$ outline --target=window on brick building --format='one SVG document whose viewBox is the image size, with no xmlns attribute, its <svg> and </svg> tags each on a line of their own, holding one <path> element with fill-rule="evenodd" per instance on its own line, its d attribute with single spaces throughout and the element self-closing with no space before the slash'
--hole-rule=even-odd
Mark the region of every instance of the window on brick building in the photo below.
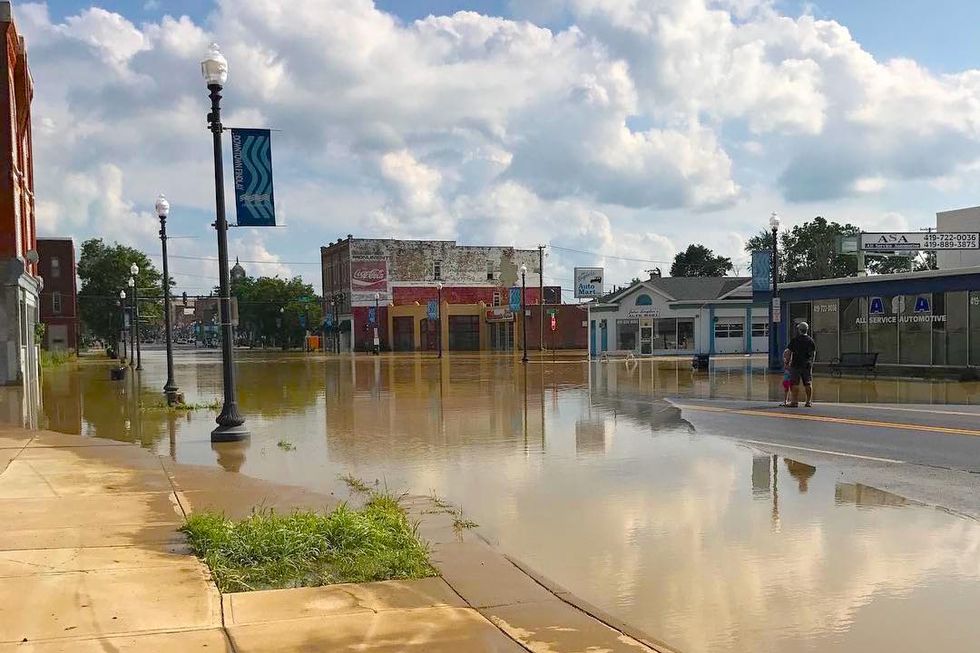
<svg viewBox="0 0 980 653">
<path fill-rule="evenodd" d="M 52 295 L 52 312 L 59 315 L 62 311 L 62 297 L 60 292 L 53 292 Z"/>
<path fill-rule="evenodd" d="M 490 281 L 494 280 L 494 263 L 491 261 L 487 261 L 487 280 Z"/>
<path fill-rule="evenodd" d="M 442 264 L 442 260 L 436 260 L 433 265 L 433 278 L 436 280 L 442 280 L 442 270 L 441 268 Z"/>
<path fill-rule="evenodd" d="M 56 278 L 60 277 L 60 260 L 56 257 L 52 257 L 50 264 L 50 269 L 51 277 Z"/>
</svg>

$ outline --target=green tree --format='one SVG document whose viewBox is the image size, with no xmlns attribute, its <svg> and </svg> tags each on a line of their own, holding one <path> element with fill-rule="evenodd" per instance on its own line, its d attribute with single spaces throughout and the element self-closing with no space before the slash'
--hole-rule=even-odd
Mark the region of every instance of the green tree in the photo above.
<svg viewBox="0 0 980 653">
<path fill-rule="evenodd" d="M 710 277 L 723 276 L 733 270 L 733 265 L 730 258 L 715 255 L 712 250 L 702 245 L 691 244 L 685 252 L 680 252 L 675 256 L 670 273 L 673 277 Z"/>
<path fill-rule="evenodd" d="M 239 311 L 239 333 L 244 334 L 252 344 L 276 344 L 284 348 L 302 346 L 305 334 L 316 332 L 322 323 L 322 303 L 310 284 L 304 283 L 301 278 L 284 279 L 278 277 L 246 277 L 232 284 L 232 294 L 238 299 Z"/>
<path fill-rule="evenodd" d="M 86 240 L 82 245 L 77 270 L 81 285 L 79 292 L 79 308 L 80 316 L 86 330 L 105 345 L 113 343 L 119 334 L 121 313 L 118 303 L 120 290 L 126 290 L 128 304 L 131 293 L 128 283 L 130 276 L 130 266 L 134 263 L 141 269 L 136 279 L 140 296 L 148 299 L 140 302 L 141 323 L 146 322 L 156 323 L 162 316 L 162 306 L 159 300 L 162 295 L 161 276 L 145 253 L 136 249 L 116 243 L 107 246 L 101 238 Z"/>
</svg>

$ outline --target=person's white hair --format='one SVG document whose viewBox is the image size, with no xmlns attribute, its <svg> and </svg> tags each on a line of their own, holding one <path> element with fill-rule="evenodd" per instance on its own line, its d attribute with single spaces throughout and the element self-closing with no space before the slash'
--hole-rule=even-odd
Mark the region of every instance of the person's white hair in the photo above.
<svg viewBox="0 0 980 653">
<path fill-rule="evenodd" d="M 796 328 L 798 333 L 804 335 L 808 334 L 809 330 L 809 325 L 805 322 L 799 322 Z"/>
</svg>

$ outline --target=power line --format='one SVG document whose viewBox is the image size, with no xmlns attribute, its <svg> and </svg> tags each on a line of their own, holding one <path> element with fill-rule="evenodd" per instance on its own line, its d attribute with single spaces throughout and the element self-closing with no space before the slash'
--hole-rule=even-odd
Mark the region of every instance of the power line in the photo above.
<svg viewBox="0 0 980 653">
<path fill-rule="evenodd" d="M 320 266 L 322 262 L 296 261 L 284 261 L 254 260 L 240 259 L 241 263 L 272 265 L 313 265 Z M 214 262 L 218 262 L 218 259 L 214 257 L 204 257 L 170 254 L 168 258 L 173 259 L 192 260 Z M 158 259 L 163 258 L 161 254 L 152 253 L 148 255 Z"/>
<path fill-rule="evenodd" d="M 590 255 L 605 258 L 609 258 L 634 262 L 649 263 L 655 263 L 667 265 L 672 263 L 669 261 L 657 260 L 626 257 L 606 254 L 564 247 L 551 244 L 548 247 L 558 250 Z"/>
</svg>

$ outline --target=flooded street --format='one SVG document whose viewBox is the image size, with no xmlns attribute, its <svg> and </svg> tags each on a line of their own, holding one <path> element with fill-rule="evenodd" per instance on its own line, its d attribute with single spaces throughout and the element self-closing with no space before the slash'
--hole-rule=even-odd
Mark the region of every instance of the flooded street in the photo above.
<svg viewBox="0 0 980 653">
<path fill-rule="evenodd" d="M 692 375 L 688 361 L 644 361 L 633 367 L 561 359 L 524 366 L 510 356 L 327 358 L 272 352 L 239 354 L 239 397 L 252 437 L 242 444 L 212 445 L 208 439 L 216 410 L 201 409 L 177 416 L 162 408 L 165 371 L 162 351 L 144 352 L 144 370 L 138 380 L 109 381 L 109 363 L 89 361 L 45 373 L 43 395 L 46 427 L 69 433 L 132 440 L 183 463 L 220 466 L 229 471 L 325 491 L 346 492 L 340 476 L 349 473 L 390 490 L 439 495 L 459 505 L 496 546 L 595 605 L 681 651 L 975 651 L 980 640 L 980 523 L 878 489 L 846 481 L 833 465 L 814 466 L 695 429 L 666 398 L 777 400 L 779 379 L 761 374 L 762 360 L 738 359 L 720 362 L 711 375 Z M 817 398 L 826 403 L 980 404 L 980 385 L 906 380 L 818 380 Z M 178 352 L 176 378 L 189 403 L 210 403 L 222 396 L 219 354 Z"/>
</svg>

